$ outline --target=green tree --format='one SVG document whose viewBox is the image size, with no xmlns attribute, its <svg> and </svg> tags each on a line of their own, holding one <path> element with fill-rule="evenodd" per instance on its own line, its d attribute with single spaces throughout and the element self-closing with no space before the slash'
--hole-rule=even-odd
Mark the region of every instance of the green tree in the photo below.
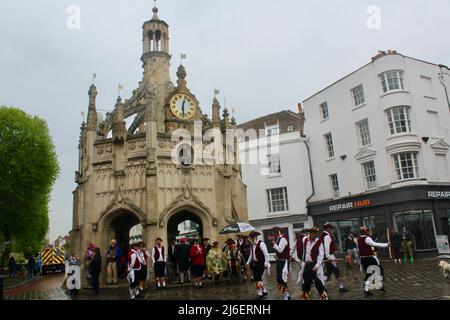
<svg viewBox="0 0 450 320">
<path fill-rule="evenodd" d="M 49 227 L 48 204 L 52 187 L 59 173 L 59 167 L 55 150 L 46 122 L 40 118 L 27 115 L 24 111 L 14 108 L 0 107 L 0 232 L 5 241 L 11 241 L 13 238 L 18 250 L 23 252 L 29 248 L 35 252 L 41 248 Z M 3 262 L 10 252 L 5 252 L 2 258 Z"/>
</svg>

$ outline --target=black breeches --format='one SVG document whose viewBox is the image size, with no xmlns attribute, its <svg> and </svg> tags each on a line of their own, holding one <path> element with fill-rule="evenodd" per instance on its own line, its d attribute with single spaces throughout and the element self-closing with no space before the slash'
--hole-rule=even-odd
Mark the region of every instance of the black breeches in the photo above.
<svg viewBox="0 0 450 320">
<path fill-rule="evenodd" d="M 340 276 L 340 272 L 339 268 L 332 263 L 330 262 L 325 262 L 325 264 L 326 270 L 325 275 L 329 281 L 331 275 L 334 274 L 337 280 Z"/>
<path fill-rule="evenodd" d="M 380 263 L 373 257 L 361 257 L 361 264 L 365 273 L 366 273 L 365 280 L 366 282 L 368 279 L 372 274 L 367 272 L 367 269 L 372 265 L 378 266 L 380 269 L 380 275 L 384 277 L 384 270 Z"/>
<path fill-rule="evenodd" d="M 312 282 L 314 281 L 315 286 L 319 293 L 320 294 L 322 294 L 325 290 L 324 286 L 322 282 L 317 276 L 317 272 L 313 271 L 313 269 L 315 265 L 315 263 L 311 262 L 307 262 L 309 263 L 306 263 L 303 275 L 303 283 L 302 290 L 305 292 L 309 292 L 311 289 Z"/>
<path fill-rule="evenodd" d="M 282 276 L 283 270 L 287 262 L 286 261 L 278 260 L 277 259 L 276 266 L 277 282 L 279 285 L 283 285 L 287 287 L 287 283 L 284 281 Z"/>
<path fill-rule="evenodd" d="M 262 281 L 262 276 L 264 272 L 264 265 L 263 263 L 255 262 L 253 264 L 253 271 L 254 281 Z"/>
</svg>

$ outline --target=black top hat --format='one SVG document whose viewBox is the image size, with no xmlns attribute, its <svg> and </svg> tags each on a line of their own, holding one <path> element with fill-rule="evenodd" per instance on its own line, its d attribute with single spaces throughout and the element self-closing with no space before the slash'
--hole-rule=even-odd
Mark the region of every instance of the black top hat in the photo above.
<svg viewBox="0 0 450 320">
<path fill-rule="evenodd" d="M 324 230 L 325 229 L 334 228 L 334 227 L 331 223 L 327 222 L 323 225 Z"/>
<path fill-rule="evenodd" d="M 261 233 L 257 231 L 252 231 L 249 235 L 249 237 L 256 237 L 260 235 L 261 235 Z"/>
</svg>

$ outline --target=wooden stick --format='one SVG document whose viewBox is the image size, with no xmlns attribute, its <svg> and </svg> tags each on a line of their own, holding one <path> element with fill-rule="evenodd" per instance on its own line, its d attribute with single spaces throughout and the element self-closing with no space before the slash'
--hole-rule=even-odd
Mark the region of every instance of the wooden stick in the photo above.
<svg viewBox="0 0 450 320">
<path fill-rule="evenodd" d="M 392 258 L 392 251 L 390 243 L 391 242 L 390 239 L 390 235 L 389 228 L 387 228 L 387 236 L 388 244 L 389 256 L 391 260 Z"/>
</svg>

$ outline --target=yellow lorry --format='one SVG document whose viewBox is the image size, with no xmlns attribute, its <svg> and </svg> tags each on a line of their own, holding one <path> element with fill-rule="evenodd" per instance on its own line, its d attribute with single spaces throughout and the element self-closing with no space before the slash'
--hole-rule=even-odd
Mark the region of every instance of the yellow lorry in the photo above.
<svg viewBox="0 0 450 320">
<path fill-rule="evenodd" d="M 41 251 L 42 269 L 42 274 L 44 275 L 49 273 L 60 272 L 65 272 L 65 251 L 63 248 L 55 247 L 46 247 Z"/>
</svg>

